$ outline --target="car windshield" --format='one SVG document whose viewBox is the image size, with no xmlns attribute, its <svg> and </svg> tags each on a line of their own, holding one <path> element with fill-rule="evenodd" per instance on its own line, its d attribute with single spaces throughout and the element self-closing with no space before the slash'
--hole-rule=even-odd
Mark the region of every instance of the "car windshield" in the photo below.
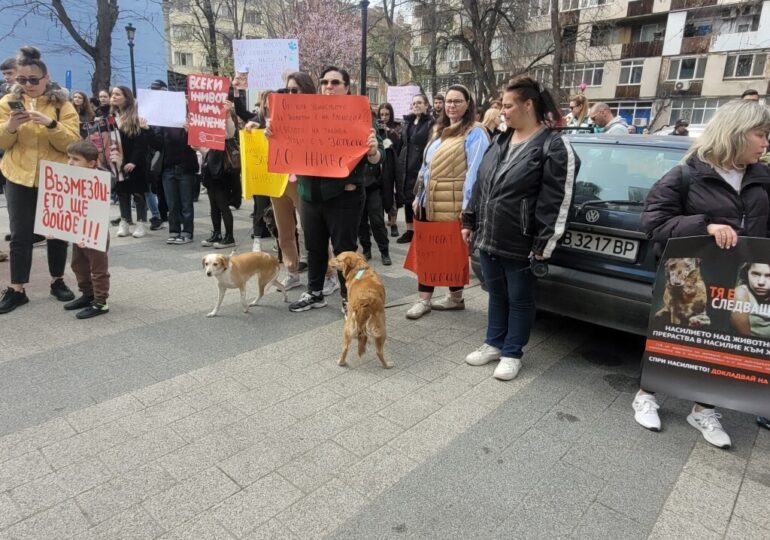
<svg viewBox="0 0 770 540">
<path fill-rule="evenodd" d="M 685 149 L 662 148 L 639 146 L 627 146 L 608 144 L 574 143 L 573 146 L 581 161 L 581 165 L 575 188 L 575 204 L 579 205 L 591 201 L 613 201 L 618 204 L 623 201 L 643 203 L 652 185 L 672 168 L 680 162 L 685 152 Z"/>
</svg>

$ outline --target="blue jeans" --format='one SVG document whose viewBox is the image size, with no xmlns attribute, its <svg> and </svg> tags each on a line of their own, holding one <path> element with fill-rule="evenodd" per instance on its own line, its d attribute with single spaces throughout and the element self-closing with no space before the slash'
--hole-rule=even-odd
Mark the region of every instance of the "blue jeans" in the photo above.
<svg viewBox="0 0 770 540">
<path fill-rule="evenodd" d="M 157 195 L 150 191 L 148 191 L 145 195 L 146 204 L 151 214 L 152 218 L 156 219 L 160 219 L 160 214 L 158 204 L 158 200 Z"/>
<path fill-rule="evenodd" d="M 535 289 L 537 280 L 530 271 L 529 261 L 525 261 L 501 257 L 480 251 L 480 259 L 482 271 L 489 295 L 486 343 L 501 350 L 503 357 L 514 358 L 521 358 L 523 354 L 522 350 L 528 341 L 535 317 Z"/>
<path fill-rule="evenodd" d="M 169 234 L 181 234 L 192 239 L 193 233 L 194 210 L 193 203 L 193 191 L 195 184 L 194 174 L 185 172 L 182 166 L 173 166 L 163 170 L 162 175 L 163 187 L 168 207 Z"/>
</svg>

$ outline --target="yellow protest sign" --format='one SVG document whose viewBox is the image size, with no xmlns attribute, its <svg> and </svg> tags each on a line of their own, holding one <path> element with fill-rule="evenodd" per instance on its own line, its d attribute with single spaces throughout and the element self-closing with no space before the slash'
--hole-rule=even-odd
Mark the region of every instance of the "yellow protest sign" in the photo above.
<svg viewBox="0 0 770 540">
<path fill-rule="evenodd" d="M 264 130 L 255 130 L 247 131 L 241 130 L 240 135 L 241 173 L 242 189 L 244 199 L 249 199 L 254 195 L 261 195 L 273 197 L 281 197 L 285 191 L 288 181 L 289 174 L 269 172 L 267 167 L 268 159 L 268 141 L 264 134 Z"/>
</svg>

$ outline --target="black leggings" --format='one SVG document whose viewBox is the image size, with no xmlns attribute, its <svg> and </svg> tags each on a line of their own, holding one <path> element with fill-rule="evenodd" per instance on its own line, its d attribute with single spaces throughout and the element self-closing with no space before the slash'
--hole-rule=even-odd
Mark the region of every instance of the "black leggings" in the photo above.
<svg viewBox="0 0 770 540">
<path fill-rule="evenodd" d="M 412 205 L 415 198 L 414 191 L 416 179 L 406 179 L 404 186 L 403 198 L 404 200 L 404 206 L 405 222 L 409 224 L 413 223 L 414 219 L 414 213 Z"/>
<path fill-rule="evenodd" d="M 224 222 L 225 232 L 225 236 L 232 237 L 233 233 L 233 215 L 229 205 L 230 192 L 223 189 L 219 189 L 215 187 L 210 187 L 207 191 L 210 207 L 211 218 L 213 231 L 221 234 L 221 223 Z"/>
</svg>

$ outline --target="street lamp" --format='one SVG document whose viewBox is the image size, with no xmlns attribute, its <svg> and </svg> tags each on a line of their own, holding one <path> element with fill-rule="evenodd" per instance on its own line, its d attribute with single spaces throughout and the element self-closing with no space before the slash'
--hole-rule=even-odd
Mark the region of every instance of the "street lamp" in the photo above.
<svg viewBox="0 0 770 540">
<path fill-rule="evenodd" d="M 134 57 L 134 41 L 136 29 L 130 22 L 125 28 L 127 37 L 130 55 L 130 64 L 131 72 L 132 90 L 135 98 L 137 93 L 136 86 L 135 68 Z"/>
<path fill-rule="evenodd" d="M 369 0 L 361 0 L 360 4 L 361 14 L 361 70 L 360 91 L 361 95 L 367 95 L 367 30 L 368 12 Z"/>
</svg>

